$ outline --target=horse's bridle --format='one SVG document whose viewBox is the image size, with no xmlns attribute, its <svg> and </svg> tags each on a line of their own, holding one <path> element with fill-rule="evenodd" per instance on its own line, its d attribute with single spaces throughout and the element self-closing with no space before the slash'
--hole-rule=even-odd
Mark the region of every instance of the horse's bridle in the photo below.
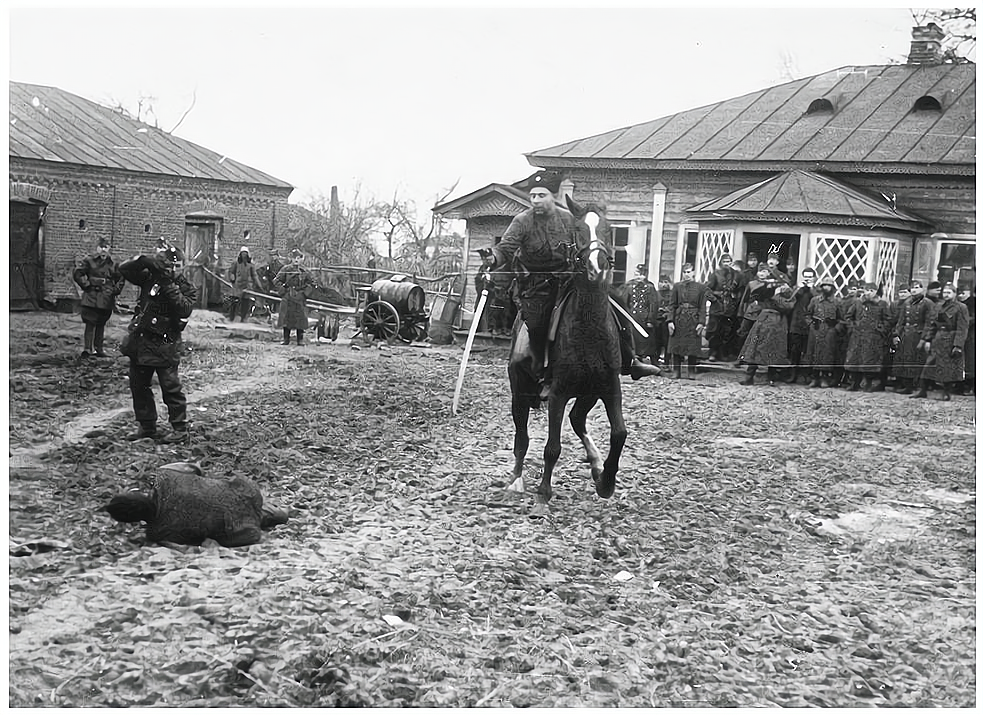
<svg viewBox="0 0 985 718">
<path fill-rule="evenodd" d="M 590 237 L 588 245 L 576 253 L 576 262 L 585 267 L 590 280 L 594 281 L 603 276 L 609 270 L 609 251 L 602 241 L 598 237 L 596 230 L 601 221 L 599 215 L 590 210 L 581 220 L 589 229 Z M 600 259 L 600 255 L 605 257 L 604 261 Z"/>
</svg>

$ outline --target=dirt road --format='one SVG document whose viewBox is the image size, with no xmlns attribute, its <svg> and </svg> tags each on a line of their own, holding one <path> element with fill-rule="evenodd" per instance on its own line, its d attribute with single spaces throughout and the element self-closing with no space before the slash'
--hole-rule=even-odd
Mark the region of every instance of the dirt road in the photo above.
<svg viewBox="0 0 985 718">
<path fill-rule="evenodd" d="M 549 516 L 529 517 L 533 497 L 505 493 L 511 462 L 511 431 L 503 351 L 492 348 L 473 357 L 458 417 L 449 413 L 460 347 L 351 348 L 347 342 L 283 348 L 257 328 L 222 329 L 219 314 L 193 314 L 182 372 L 190 400 L 194 439 L 186 448 L 120 440 L 132 427 L 124 358 L 80 364 L 75 358 L 82 327 L 74 315 L 12 314 L 10 333 L 10 701 L 12 706 L 849 706 L 972 706 L 975 699 L 975 510 L 974 397 L 958 397 L 950 403 L 792 387 L 742 387 L 727 373 L 702 373 L 696 383 L 652 379 L 625 383 L 628 442 L 613 499 L 597 499 L 575 438 L 567 428 Z M 139 527 L 114 524 L 99 508 L 114 492 L 142 483 L 156 467 L 173 460 L 197 460 L 209 474 L 256 479 L 269 500 L 289 508 L 292 520 L 249 548 L 148 546 Z M 533 422 L 528 477 L 535 477 L 545 436 L 543 412 Z M 604 445 L 604 416 L 596 409 L 589 426 Z M 124 319 L 111 324 L 110 339 L 119 338 Z"/>
</svg>

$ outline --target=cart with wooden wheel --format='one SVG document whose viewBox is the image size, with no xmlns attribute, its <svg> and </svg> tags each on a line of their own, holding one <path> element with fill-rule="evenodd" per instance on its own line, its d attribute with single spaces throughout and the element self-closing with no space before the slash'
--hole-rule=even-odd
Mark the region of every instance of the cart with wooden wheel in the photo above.
<svg viewBox="0 0 985 718">
<path fill-rule="evenodd" d="M 426 340 L 428 332 L 428 316 L 425 309 L 426 297 L 424 289 L 404 275 L 394 275 L 389 278 L 378 279 L 370 286 L 360 288 L 359 304 L 363 307 L 359 319 L 357 336 L 361 334 L 366 342 L 383 341 L 389 343 L 396 341 L 407 343 Z"/>
</svg>

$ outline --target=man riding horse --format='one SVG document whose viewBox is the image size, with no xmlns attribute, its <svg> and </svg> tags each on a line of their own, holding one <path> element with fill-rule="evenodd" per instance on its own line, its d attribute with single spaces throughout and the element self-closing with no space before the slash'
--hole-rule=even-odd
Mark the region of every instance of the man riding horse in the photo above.
<svg viewBox="0 0 985 718">
<path fill-rule="evenodd" d="M 546 398 L 550 383 L 550 367 L 544 368 L 552 312 L 560 296 L 560 290 L 569 273 L 575 220 L 570 212 L 556 204 L 555 196 L 560 186 L 561 178 L 558 172 L 540 172 L 528 181 L 528 190 L 532 207 L 514 218 L 500 242 L 494 247 L 485 264 L 487 270 L 503 269 L 511 266 L 516 278 L 522 317 L 525 322 L 540 381 L 542 398 Z M 659 368 L 636 359 L 632 332 L 626 317 L 614 311 L 618 319 L 622 360 L 622 373 L 637 380 L 645 376 L 660 376 Z"/>
</svg>

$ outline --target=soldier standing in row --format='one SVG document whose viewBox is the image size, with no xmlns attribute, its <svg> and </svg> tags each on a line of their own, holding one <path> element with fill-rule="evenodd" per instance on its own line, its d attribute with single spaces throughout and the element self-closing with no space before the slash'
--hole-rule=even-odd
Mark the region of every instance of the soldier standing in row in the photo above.
<svg viewBox="0 0 985 718">
<path fill-rule="evenodd" d="M 897 346 L 894 363 L 894 371 L 898 384 L 897 393 L 910 395 L 919 380 L 925 360 L 925 355 L 920 346 L 923 334 L 935 304 L 925 296 L 922 282 L 915 280 L 910 285 L 910 295 L 901 305 L 894 334 L 893 343 Z"/>
<path fill-rule="evenodd" d="M 653 283 L 649 281 L 645 265 L 639 264 L 636 268 L 636 277 L 622 288 L 618 298 L 628 309 L 633 318 L 646 330 L 648 337 L 643 337 L 635 328 L 633 328 L 636 352 L 636 357 L 641 361 L 645 360 L 652 364 L 656 364 L 659 354 L 656 353 L 656 339 L 655 335 L 659 309 L 661 304 L 659 295 Z"/>
<path fill-rule="evenodd" d="M 805 320 L 809 327 L 809 335 L 804 363 L 811 367 L 812 375 L 811 388 L 829 388 L 833 385 L 838 339 L 836 328 L 838 324 L 838 304 L 835 294 L 834 282 L 825 276 L 816 283 L 819 290 L 811 299 L 805 315 Z"/>
<path fill-rule="evenodd" d="M 950 401 L 954 385 L 964 380 L 964 347 L 968 332 L 969 324 L 968 308 L 956 299 L 956 290 L 953 284 L 947 283 L 941 287 L 941 303 L 936 306 L 922 336 L 921 347 L 929 354 L 930 360 L 925 365 L 921 375 L 919 391 L 910 398 L 927 398 L 926 390 L 931 382 L 936 382 L 942 386 L 941 401 Z"/>
<path fill-rule="evenodd" d="M 109 241 L 101 237 L 97 241 L 93 252 L 82 260 L 81 264 L 73 271 L 73 279 L 83 291 L 80 306 L 81 317 L 84 324 L 84 347 L 81 355 L 84 359 L 89 356 L 106 357 L 104 349 L 104 337 L 105 327 L 114 310 L 116 299 L 124 287 L 124 281 L 117 264 L 110 255 Z"/>
<path fill-rule="evenodd" d="M 889 340 L 891 320 L 889 305 L 877 296 L 878 286 L 870 282 L 863 285 L 862 296 L 846 306 L 842 319 L 852 328 L 847 348 L 844 367 L 850 378 L 849 391 L 853 392 L 861 389 L 867 392 L 875 391 L 874 381 L 882 370 L 885 348 Z"/>
<path fill-rule="evenodd" d="M 790 363 L 790 370 L 785 382 L 793 384 L 797 382 L 802 362 L 809 336 L 809 328 L 806 316 L 807 310 L 813 295 L 813 288 L 816 277 L 815 269 L 808 267 L 803 270 L 801 286 L 797 288 L 794 294 L 795 302 L 790 314 L 788 332 L 788 356 Z"/>
<path fill-rule="evenodd" d="M 710 356 L 708 361 L 733 361 L 735 352 L 734 341 L 737 329 L 736 321 L 741 289 L 740 274 L 732 267 L 733 259 L 731 255 L 726 253 L 720 257 L 719 267 L 715 269 L 707 284 L 711 299 L 711 306 L 709 310 L 708 340 Z"/>
<path fill-rule="evenodd" d="M 676 283 L 670 293 L 668 322 L 669 338 L 667 352 L 673 356 L 674 378 L 680 379 L 683 358 L 687 358 L 686 380 L 695 380 L 697 361 L 702 348 L 701 343 L 707 319 L 707 303 L 709 297 L 707 287 L 694 279 L 694 269 L 692 263 L 685 263 L 682 267 L 682 280 Z"/>
<path fill-rule="evenodd" d="M 282 298 L 278 321 L 278 327 L 283 329 L 283 345 L 290 345 L 290 334 L 292 329 L 296 331 L 296 341 L 298 346 L 303 345 L 304 332 L 308 326 L 306 300 L 315 286 L 314 280 L 303 264 L 303 254 L 300 249 L 295 248 L 291 250 L 290 262 L 281 269 L 274 278 L 274 283 Z"/>
</svg>

